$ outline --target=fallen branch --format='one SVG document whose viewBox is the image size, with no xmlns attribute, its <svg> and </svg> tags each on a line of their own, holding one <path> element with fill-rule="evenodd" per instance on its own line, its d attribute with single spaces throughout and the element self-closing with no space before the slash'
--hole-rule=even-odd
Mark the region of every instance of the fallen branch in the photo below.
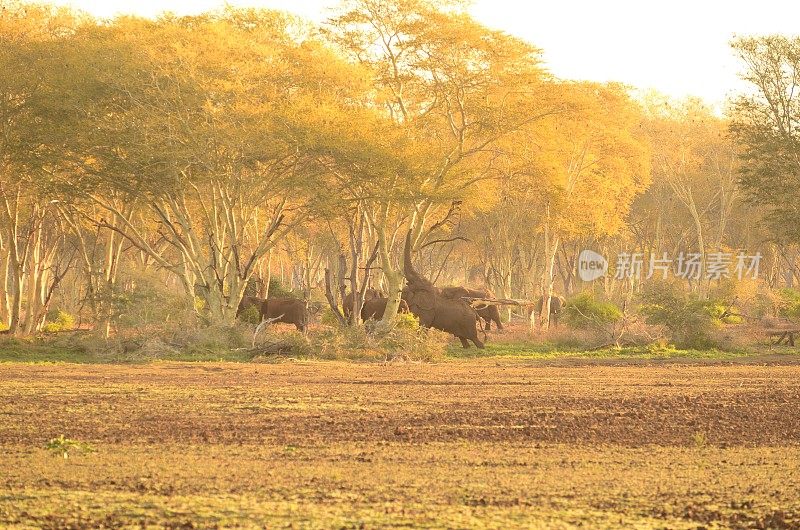
<svg viewBox="0 0 800 530">
<path fill-rule="evenodd" d="M 283 318 L 284 314 L 280 314 L 282 315 L 272 318 L 263 319 L 260 324 L 256 328 L 253 337 L 252 342 L 252 346 L 255 347 L 255 341 L 257 336 L 263 329 L 267 325 Z"/>
<path fill-rule="evenodd" d="M 532 306 L 536 306 L 537 302 L 527 300 L 505 299 L 486 298 L 474 297 L 460 297 L 475 308 L 475 304 L 485 304 L 480 308 L 490 305 L 511 305 L 523 307 Z"/>
</svg>

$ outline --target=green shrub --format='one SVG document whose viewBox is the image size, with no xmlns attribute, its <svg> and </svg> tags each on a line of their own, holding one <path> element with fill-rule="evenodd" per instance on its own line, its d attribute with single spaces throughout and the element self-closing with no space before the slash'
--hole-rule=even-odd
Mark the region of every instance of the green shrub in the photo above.
<svg viewBox="0 0 800 530">
<path fill-rule="evenodd" d="M 780 315 L 792 319 L 800 318 L 800 291 L 792 288 L 784 288 L 779 291 L 780 303 Z"/>
<path fill-rule="evenodd" d="M 411 313 L 398 313 L 396 319 L 396 327 L 399 329 L 404 329 L 412 331 L 416 331 L 420 329 L 419 319 Z"/>
<path fill-rule="evenodd" d="M 317 356 L 327 359 L 373 360 L 389 360 L 397 358 L 421 361 L 430 361 L 443 356 L 446 350 L 449 337 L 441 332 L 421 328 L 417 320 L 413 315 L 399 314 L 395 325 L 388 331 L 379 331 L 376 322 L 370 321 L 363 326 L 349 327 L 327 327 L 311 335 L 311 349 Z"/>
<path fill-rule="evenodd" d="M 322 311 L 320 319 L 321 324 L 325 326 L 332 327 L 339 327 L 341 323 L 330 307 L 325 307 Z"/>
<path fill-rule="evenodd" d="M 141 273 L 136 279 L 131 288 L 117 294 L 113 300 L 113 313 L 112 320 L 118 330 L 136 332 L 153 327 L 162 328 L 167 331 L 176 328 L 192 329 L 202 324 L 197 312 L 203 312 L 206 303 L 200 295 L 188 300 L 184 292 L 177 292 L 169 286 L 156 273 Z"/>
<path fill-rule="evenodd" d="M 75 319 L 73 315 L 59 309 L 55 309 L 48 312 L 45 325 L 42 327 L 42 331 L 49 333 L 71 330 L 75 328 Z"/>
<path fill-rule="evenodd" d="M 173 332 L 172 336 L 168 336 L 165 342 L 170 346 L 188 355 L 199 355 L 218 354 L 222 355 L 233 350 L 249 347 L 252 339 L 250 329 L 245 326 L 237 325 L 230 326 L 224 325 L 201 327 L 193 329 L 178 329 Z"/>
<path fill-rule="evenodd" d="M 261 314 L 260 309 L 255 305 L 253 305 L 248 307 L 239 314 L 238 317 L 241 321 L 252 324 L 257 325 L 261 322 Z"/>
<path fill-rule="evenodd" d="M 71 451 L 82 453 L 90 453 L 96 451 L 90 444 L 67 438 L 62 434 L 58 437 L 50 440 L 45 447 L 55 455 L 58 455 L 66 459 L 68 458 Z"/>
<path fill-rule="evenodd" d="M 292 297 L 293 293 L 291 289 L 286 288 L 280 280 L 276 278 L 271 278 L 269 282 L 268 293 L 268 297 Z"/>
<path fill-rule="evenodd" d="M 745 315 L 754 319 L 759 319 L 768 316 L 774 316 L 780 304 L 780 296 L 761 280 L 728 278 L 721 281 L 709 290 L 709 299 L 718 301 L 723 311 L 728 313 L 721 319 L 727 324 L 739 324 L 746 320 L 740 315 Z"/>
<path fill-rule="evenodd" d="M 267 329 L 264 333 L 260 334 L 254 351 L 253 360 L 257 361 L 274 356 L 292 357 L 299 358 L 307 358 L 312 356 L 314 352 L 311 340 L 299 331 L 290 331 L 284 332 Z"/>
<path fill-rule="evenodd" d="M 404 317 L 399 324 L 386 334 L 379 337 L 377 343 L 380 350 L 384 352 L 387 359 L 402 358 L 406 360 L 411 360 L 429 362 L 443 357 L 446 352 L 449 336 L 443 332 L 431 329 L 421 328 L 416 320 L 411 321 Z"/>
<path fill-rule="evenodd" d="M 619 321 L 622 317 L 622 312 L 616 305 L 611 302 L 597 300 L 593 294 L 587 291 L 579 294 L 568 301 L 564 311 L 564 321 L 569 327 L 579 329 L 602 329 L 609 325 Z"/>
<path fill-rule="evenodd" d="M 5 323 L 1 321 L 0 322 L 0 331 L 7 331 L 9 328 L 9 326 Z"/>
<path fill-rule="evenodd" d="M 727 306 L 717 301 L 700 299 L 675 284 L 664 282 L 657 282 L 647 286 L 640 295 L 641 306 L 638 311 L 645 317 L 646 323 L 664 327 L 669 335 L 669 339 L 678 346 L 684 348 L 709 348 L 715 345 L 711 337 L 711 331 L 722 324 L 721 317 Z"/>
</svg>

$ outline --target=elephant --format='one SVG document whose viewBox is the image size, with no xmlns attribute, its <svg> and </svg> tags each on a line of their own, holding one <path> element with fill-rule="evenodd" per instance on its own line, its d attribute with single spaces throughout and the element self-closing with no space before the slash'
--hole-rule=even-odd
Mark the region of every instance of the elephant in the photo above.
<svg viewBox="0 0 800 530">
<path fill-rule="evenodd" d="M 464 297 L 473 298 L 494 298 L 494 294 L 487 289 L 470 289 L 463 287 L 446 287 L 442 289 L 442 293 L 446 298 L 461 299 Z M 498 330 L 502 330 L 503 326 L 500 317 L 499 307 L 493 303 L 476 309 L 477 316 L 485 323 L 484 329 L 487 331 L 491 330 L 491 322 L 495 323 Z"/>
<path fill-rule="evenodd" d="M 279 298 L 275 297 L 262 301 L 261 308 L 261 312 L 262 320 L 275 319 L 274 322 L 278 322 L 294 324 L 299 331 L 305 332 L 308 324 L 308 310 L 307 303 L 303 300 L 292 298 Z"/>
<path fill-rule="evenodd" d="M 561 313 L 566 305 L 566 300 L 563 296 L 555 295 L 555 294 L 551 296 L 550 305 L 550 321 L 554 327 L 558 327 L 558 320 Z M 546 297 L 542 296 L 538 300 L 535 308 L 536 314 L 541 314 Z"/>
<path fill-rule="evenodd" d="M 354 296 L 353 292 L 348 292 L 343 301 L 343 314 L 348 321 L 352 313 L 354 301 Z M 383 293 L 379 290 L 371 288 L 365 290 L 364 301 L 364 306 L 369 301 L 374 299 L 384 297 Z M 363 307 L 362 309 L 362 315 L 363 313 Z"/>
<path fill-rule="evenodd" d="M 383 317 L 388 300 L 386 297 L 377 297 L 365 301 L 361 313 L 362 320 L 366 322 L 369 319 L 378 320 L 382 319 Z M 405 300 L 401 299 L 398 309 L 398 313 L 406 313 L 410 312 L 408 305 Z"/>
<path fill-rule="evenodd" d="M 444 331 L 459 338 L 464 348 L 470 348 L 470 340 L 480 349 L 484 348 L 484 343 L 478 338 L 477 321 L 478 317 L 476 311 L 466 302 L 459 298 L 454 299 L 444 296 L 441 290 L 415 270 L 411 258 L 411 231 L 406 236 L 404 255 L 404 272 L 406 279 L 406 284 L 402 292 L 402 299 L 406 301 L 411 312 L 419 318 L 420 325 Z"/>
<path fill-rule="evenodd" d="M 238 306 L 236 315 L 238 319 L 241 313 L 254 306 L 259 308 L 259 313 L 262 302 L 263 304 L 263 299 L 255 296 L 244 296 L 240 302 Z"/>
<path fill-rule="evenodd" d="M 261 320 L 272 319 L 276 322 L 280 322 L 294 324 L 300 332 L 304 332 L 307 326 L 310 309 L 303 300 L 292 298 L 269 298 L 265 300 L 258 297 L 250 296 L 246 296 L 241 301 L 237 310 L 237 318 L 244 311 L 251 307 L 255 306 L 259 308 L 259 312 L 261 316 Z"/>
</svg>

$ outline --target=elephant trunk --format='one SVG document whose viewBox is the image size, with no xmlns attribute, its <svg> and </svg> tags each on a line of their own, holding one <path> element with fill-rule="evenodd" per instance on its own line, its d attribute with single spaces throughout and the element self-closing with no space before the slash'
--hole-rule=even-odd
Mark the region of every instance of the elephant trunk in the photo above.
<svg viewBox="0 0 800 530">
<path fill-rule="evenodd" d="M 422 284 L 429 285 L 433 285 L 414 269 L 411 257 L 411 231 L 410 229 L 406 237 L 404 252 L 404 274 L 409 284 L 416 285 Z"/>
</svg>

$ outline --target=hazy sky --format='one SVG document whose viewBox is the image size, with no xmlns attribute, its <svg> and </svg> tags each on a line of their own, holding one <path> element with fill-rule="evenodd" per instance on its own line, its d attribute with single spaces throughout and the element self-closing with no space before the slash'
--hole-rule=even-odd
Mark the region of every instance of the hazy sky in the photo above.
<svg viewBox="0 0 800 530">
<path fill-rule="evenodd" d="M 675 97 L 698 96 L 715 105 L 721 105 L 728 94 L 741 86 L 737 76 L 739 65 L 731 53 L 728 44 L 733 35 L 774 33 L 797 34 L 800 30 L 800 0 L 726 0 L 547 0 L 543 1 L 495 0 L 474 0 L 471 9 L 473 16 L 486 25 L 517 35 L 543 49 L 545 61 L 552 73 L 564 78 L 604 81 L 616 80 L 644 89 L 655 89 Z M 133 13 L 145 16 L 155 16 L 165 9 L 180 14 L 192 14 L 221 7 L 225 2 L 217 0 L 51 0 L 55 3 L 70 5 L 102 17 L 110 17 L 120 13 Z M 239 6 L 260 6 L 290 11 L 317 21 L 325 20 L 339 0 L 228 0 L 228 4 Z"/>
</svg>

